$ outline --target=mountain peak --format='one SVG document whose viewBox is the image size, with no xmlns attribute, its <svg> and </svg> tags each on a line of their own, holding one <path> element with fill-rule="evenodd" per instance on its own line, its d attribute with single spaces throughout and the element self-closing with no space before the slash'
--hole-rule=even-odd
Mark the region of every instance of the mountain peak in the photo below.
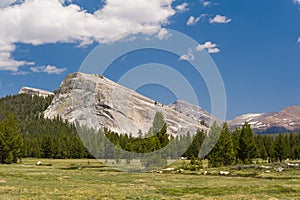
<svg viewBox="0 0 300 200">
<path fill-rule="evenodd" d="M 208 128 L 200 124 L 191 117 L 182 114 L 171 107 L 156 103 L 156 101 L 142 95 L 133 90 L 120 85 L 100 75 L 79 73 L 74 73 L 67 76 L 60 86 L 59 92 L 54 98 L 51 104 L 44 113 L 44 117 L 53 118 L 58 115 L 63 118 L 71 122 L 79 121 L 79 124 L 98 129 L 106 128 L 119 133 L 131 133 L 136 136 L 138 131 L 147 132 L 151 126 L 156 112 L 162 112 L 168 127 L 168 132 L 173 135 L 179 135 L 188 133 L 195 134 L 198 129 L 208 130 Z"/>
<path fill-rule="evenodd" d="M 248 114 L 246 114 L 239 116 L 232 120 L 228 122 L 231 128 L 239 127 L 242 126 L 245 121 L 247 121 L 252 127 L 256 132 L 282 132 L 299 131 L 300 129 L 300 106 L 290 106 L 285 108 L 279 112 L 268 113 Z"/>
</svg>

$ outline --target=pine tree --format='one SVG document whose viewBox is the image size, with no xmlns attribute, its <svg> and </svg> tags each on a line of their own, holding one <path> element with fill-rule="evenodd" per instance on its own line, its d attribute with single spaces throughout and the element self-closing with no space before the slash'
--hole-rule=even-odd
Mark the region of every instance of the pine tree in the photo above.
<svg viewBox="0 0 300 200">
<path fill-rule="evenodd" d="M 283 134 L 279 134 L 279 136 L 277 136 L 275 143 L 274 152 L 275 150 L 275 158 L 281 162 L 288 157 L 288 148 L 284 137 Z"/>
<path fill-rule="evenodd" d="M 0 162 L 6 164 L 17 163 L 18 159 L 21 159 L 23 154 L 24 146 L 23 140 L 19 129 L 17 123 L 15 116 L 12 112 L 7 115 L 7 118 L 3 120 L 0 124 Z"/>
<path fill-rule="evenodd" d="M 223 142 L 224 151 L 223 154 L 223 163 L 225 166 L 232 165 L 235 160 L 234 146 L 233 145 L 232 136 L 229 128 L 227 124 L 228 123 L 224 123 L 223 128 L 221 134 L 221 139 Z"/>
<path fill-rule="evenodd" d="M 219 127 L 217 123 L 216 120 L 210 128 L 209 134 L 208 134 L 206 139 L 205 139 L 203 144 L 200 150 L 200 154 L 199 152 L 200 158 L 206 158 L 214 147 L 221 133 L 221 129 L 222 130 L 220 126 Z"/>
<path fill-rule="evenodd" d="M 264 142 L 263 137 L 262 135 L 257 135 L 255 138 L 257 146 L 258 151 L 257 152 L 257 157 L 262 158 L 264 160 L 265 160 L 269 157 L 268 156 Z"/>
<path fill-rule="evenodd" d="M 199 157 L 199 153 L 204 140 L 206 135 L 203 130 L 197 130 L 197 132 L 191 144 L 187 150 L 184 154 L 183 156 L 186 157 L 191 158 L 193 155 L 196 159 L 197 158 Z"/>
<path fill-rule="evenodd" d="M 141 162 L 142 164 L 147 170 L 165 166 L 167 163 L 167 157 L 166 152 L 163 151 L 159 152 L 156 150 L 160 150 L 167 145 L 168 145 L 169 141 L 169 134 L 167 134 L 167 126 L 162 113 L 161 112 L 157 112 L 155 116 L 153 121 L 153 125 L 150 129 L 152 133 L 153 136 L 141 140 L 144 144 L 141 145 L 146 146 L 146 150 L 148 154 L 145 154 L 144 157 L 141 157 Z"/>
<path fill-rule="evenodd" d="M 152 135 L 155 135 L 161 131 L 164 127 L 163 127 L 165 124 L 164 117 L 162 113 L 160 112 L 156 112 L 155 116 L 154 117 L 153 124 L 151 129 L 152 133 Z"/>
<path fill-rule="evenodd" d="M 234 148 L 233 147 L 232 137 L 228 126 L 227 123 L 224 123 L 220 136 L 216 144 L 211 152 L 208 157 L 209 161 L 209 165 L 213 167 L 226 166 L 233 164 L 235 160 Z"/>
<path fill-rule="evenodd" d="M 232 138 L 234 150 L 235 158 L 236 156 L 236 161 L 238 162 L 239 157 L 238 157 L 240 142 L 241 130 L 238 128 L 236 128 L 232 133 Z"/>
<path fill-rule="evenodd" d="M 167 132 L 167 126 L 165 122 L 163 126 L 161 129 L 156 135 L 158 137 L 160 145 L 160 148 L 162 148 L 168 145 L 169 143 L 169 134 Z"/>
<path fill-rule="evenodd" d="M 264 144 L 260 144 L 262 145 L 260 149 L 261 150 L 260 155 L 261 153 L 261 158 L 264 160 L 266 160 L 268 157 L 267 151 Z"/>
<path fill-rule="evenodd" d="M 295 160 L 296 148 L 295 149 L 296 143 L 297 141 L 295 136 L 293 135 L 295 134 L 290 134 L 288 139 L 289 143 L 288 148 L 289 146 L 289 155 L 290 159 Z"/>
<path fill-rule="evenodd" d="M 255 142 L 254 135 L 254 134 L 250 126 L 246 121 L 242 128 L 239 142 L 239 154 L 238 152 L 239 157 L 243 162 L 247 164 L 252 162 L 252 159 L 256 157 L 257 153 L 257 146 Z"/>
</svg>

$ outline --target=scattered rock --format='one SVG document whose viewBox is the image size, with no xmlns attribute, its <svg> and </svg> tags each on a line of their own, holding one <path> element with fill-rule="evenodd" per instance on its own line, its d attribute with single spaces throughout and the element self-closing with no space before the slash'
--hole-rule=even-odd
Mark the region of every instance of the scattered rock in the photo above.
<svg viewBox="0 0 300 200">
<path fill-rule="evenodd" d="M 274 170 L 277 172 L 282 172 L 284 169 L 285 168 L 279 167 Z"/>
<path fill-rule="evenodd" d="M 220 170 L 219 175 L 229 175 L 231 173 L 227 171 L 221 171 Z"/>
<path fill-rule="evenodd" d="M 41 166 L 43 164 L 42 161 L 38 161 L 36 164 L 37 166 Z"/>
<path fill-rule="evenodd" d="M 170 172 L 176 170 L 173 168 L 164 168 L 166 169 L 161 169 L 161 171 L 166 172 Z"/>
<path fill-rule="evenodd" d="M 271 166 L 262 166 L 264 165 L 260 166 L 260 168 L 265 169 L 271 169 Z"/>
<path fill-rule="evenodd" d="M 4 179 L 0 179 L 0 183 L 6 183 L 6 180 Z"/>
<path fill-rule="evenodd" d="M 291 163 L 287 163 L 287 166 L 291 167 L 295 167 L 300 165 L 296 163 L 297 164 Z"/>
</svg>

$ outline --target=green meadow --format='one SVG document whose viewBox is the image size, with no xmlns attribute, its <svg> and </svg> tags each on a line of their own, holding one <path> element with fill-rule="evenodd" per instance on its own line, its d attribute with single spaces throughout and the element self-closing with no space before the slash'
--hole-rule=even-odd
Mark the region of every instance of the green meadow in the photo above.
<svg viewBox="0 0 300 200">
<path fill-rule="evenodd" d="M 42 159 L 43 165 L 37 166 L 37 159 L 24 159 L 21 164 L 4 165 L 0 165 L 0 195 L 1 199 L 300 199 L 300 170 L 288 168 L 286 168 L 281 172 L 276 172 L 273 165 L 268 174 L 265 169 L 254 167 L 242 167 L 213 168 L 205 169 L 208 175 L 204 175 L 204 170 L 193 171 L 185 170 L 180 173 L 176 172 L 159 173 L 155 172 L 149 173 L 130 173 L 117 171 L 105 166 L 97 160 L 89 159 L 67 160 Z M 173 168 L 180 168 L 185 161 L 178 161 L 173 164 Z M 222 170 L 226 170 L 231 173 L 227 176 L 222 176 L 218 173 Z"/>
</svg>

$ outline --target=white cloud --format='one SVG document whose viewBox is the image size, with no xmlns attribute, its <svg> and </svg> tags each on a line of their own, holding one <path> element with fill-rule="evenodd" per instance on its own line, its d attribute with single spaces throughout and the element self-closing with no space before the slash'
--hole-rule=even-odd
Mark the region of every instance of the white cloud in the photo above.
<svg viewBox="0 0 300 200">
<path fill-rule="evenodd" d="M 6 70 L 17 71 L 20 66 L 25 65 L 33 64 L 32 62 L 24 61 L 17 61 L 12 57 L 12 53 L 15 49 L 14 43 L 22 43 L 36 45 L 61 42 L 64 43 L 76 43 L 82 45 L 86 45 L 96 41 L 100 43 L 113 42 L 121 39 L 130 34 L 140 33 L 149 34 L 158 33 L 163 25 L 167 24 L 169 18 L 176 13 L 171 6 L 173 0 L 106 0 L 104 6 L 99 10 L 94 13 L 88 13 L 75 4 L 64 5 L 65 0 L 25 0 L 24 2 L 17 5 L 6 7 L 0 10 L 0 70 Z M 6 4 L 2 3 L 4 5 L 8 5 L 8 0 L 5 0 Z M 126 33 L 128 34 L 118 35 L 121 33 Z M 149 27 L 154 28 L 149 31 Z M 112 39 L 111 36 L 117 36 Z"/>
<path fill-rule="evenodd" d="M 299 4 L 300 4 L 300 0 L 294 0 L 294 3 Z"/>
<path fill-rule="evenodd" d="M 48 66 L 32 67 L 30 68 L 32 72 L 36 72 L 41 73 L 41 72 L 49 74 L 61 74 L 67 70 L 66 68 L 57 68 L 56 66 L 46 65 Z"/>
<path fill-rule="evenodd" d="M 232 21 L 231 19 L 226 17 L 227 16 L 216 15 L 216 16 L 208 21 L 211 23 L 228 23 Z"/>
<path fill-rule="evenodd" d="M 195 57 L 193 53 L 192 49 L 188 49 L 188 53 L 186 54 L 182 54 L 184 55 L 180 56 L 179 60 L 182 61 L 183 60 L 190 61 L 195 59 Z"/>
<path fill-rule="evenodd" d="M 0 38 L 0 70 L 8 70 L 16 72 L 17 71 L 19 66 L 26 65 L 33 65 L 34 63 L 35 62 L 18 61 L 14 60 L 11 55 L 11 51 L 12 53 L 15 49 L 16 48 L 14 44 L 4 43 L 6 42 L 1 42 L 1 37 Z M 0 34 L 1 36 L 1 31 L 0 30 Z M 1 21 L 1 17 L 0 19 Z"/>
<path fill-rule="evenodd" d="M 18 72 L 13 72 L 12 75 L 25 75 L 29 74 L 29 72 L 23 71 L 16 71 Z"/>
<path fill-rule="evenodd" d="M 196 48 L 197 51 L 201 51 L 205 49 L 206 49 L 208 53 L 219 53 L 220 51 L 220 50 L 218 47 L 217 49 L 217 45 L 209 41 L 207 42 L 206 42 L 203 44 L 199 44 Z"/>
<path fill-rule="evenodd" d="M 205 49 L 211 48 L 215 48 L 217 45 L 209 41 L 207 42 L 206 42 L 203 44 L 201 45 L 200 43 L 197 47 L 197 51 L 201 51 Z"/>
<path fill-rule="evenodd" d="M 187 26 L 193 25 L 197 23 L 195 17 L 194 16 L 190 16 L 186 24 L 189 25 Z"/>
<path fill-rule="evenodd" d="M 190 5 L 189 4 L 185 2 L 181 4 L 176 6 L 177 7 L 175 7 L 178 12 L 184 12 L 188 10 L 188 8 L 186 8 Z"/>
<path fill-rule="evenodd" d="M 206 1 L 204 1 L 202 2 L 204 7 L 206 7 L 212 4 L 210 3 L 212 2 Z"/>
<path fill-rule="evenodd" d="M 300 37 L 298 37 L 297 42 L 300 43 Z"/>
<path fill-rule="evenodd" d="M 218 48 L 210 48 L 206 51 L 208 51 L 208 53 L 219 53 L 220 51 L 220 49 Z"/>
<path fill-rule="evenodd" d="M 194 16 L 190 16 L 187 22 L 185 23 L 189 26 L 194 25 L 198 23 L 200 20 L 204 19 L 207 14 L 201 14 L 199 17 L 195 18 Z"/>
<path fill-rule="evenodd" d="M 156 37 L 161 40 L 167 39 L 171 36 L 171 32 L 170 34 L 167 29 L 164 28 L 160 29 L 161 30 L 157 33 Z"/>
</svg>

